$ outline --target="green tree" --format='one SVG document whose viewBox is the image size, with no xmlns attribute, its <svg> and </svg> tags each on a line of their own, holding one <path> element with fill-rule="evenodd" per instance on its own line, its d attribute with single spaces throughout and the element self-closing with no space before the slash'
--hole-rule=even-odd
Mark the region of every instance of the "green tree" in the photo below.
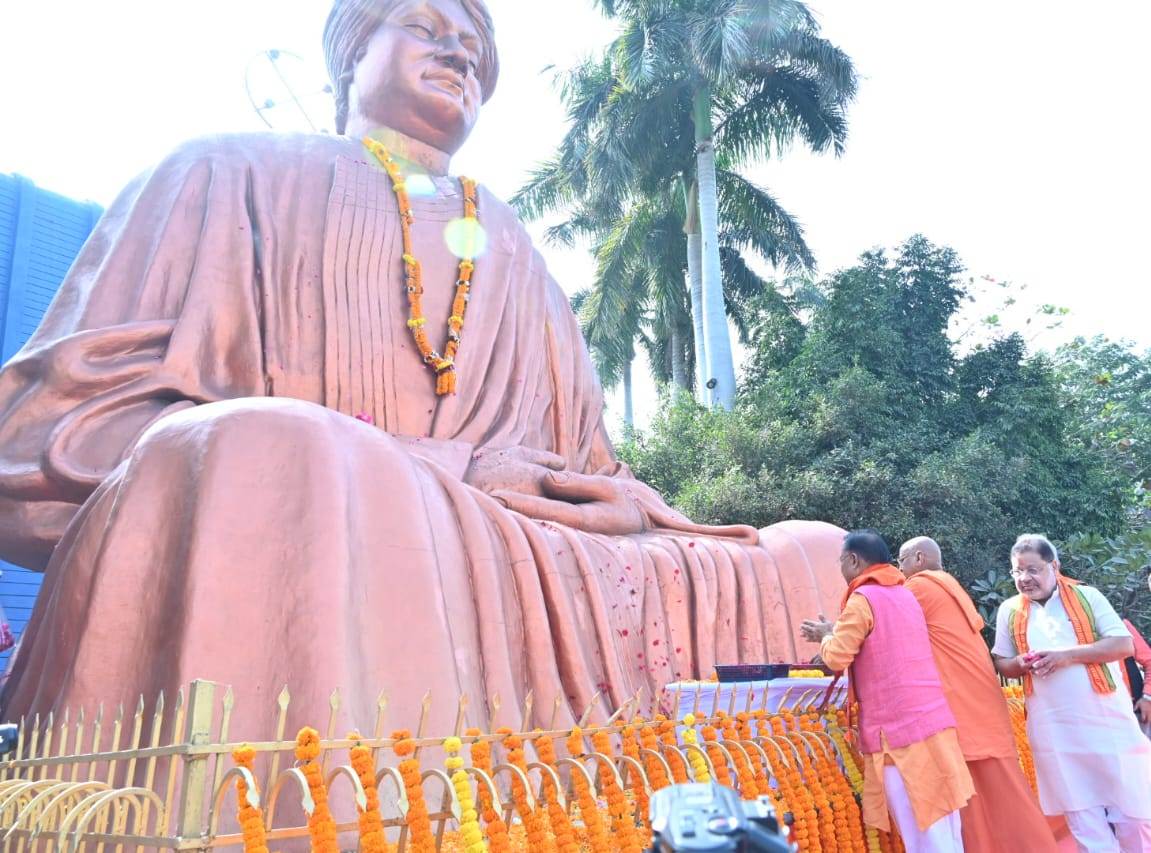
<svg viewBox="0 0 1151 853">
<path fill-rule="evenodd" d="M 891 252 L 874 251 L 818 284 L 795 279 L 747 301 L 751 356 L 734 412 L 705 410 L 688 400 L 671 400 L 649 430 L 633 435 L 620 450 L 639 476 L 659 487 L 677 506 L 699 521 L 764 525 L 786 518 L 821 518 L 847 528 L 876 526 L 896 545 L 913 535 L 930 534 L 940 541 L 948 564 L 972 589 L 982 607 L 993 608 L 1004 594 L 1008 551 L 1018 533 L 1038 530 L 1063 543 L 1084 532 L 1118 543 L 1133 530 L 1138 514 L 1134 481 L 1142 467 L 1127 455 L 1100 453 L 1093 437 L 1137 434 L 1148 359 L 1125 348 L 1083 347 L 1053 356 L 1029 353 L 1021 336 L 1006 333 L 964 353 L 949 338 L 950 320 L 963 304 L 969 286 L 955 253 L 915 236 Z M 1126 363 L 1111 385 L 1084 378 L 1099 375 L 1099 364 Z M 1097 415 L 1125 405 L 1130 414 L 1118 425 Z"/>
<path fill-rule="evenodd" d="M 655 196 L 672 189 L 682 194 L 696 361 L 706 367 L 699 377 L 716 381 L 715 402 L 728 409 L 734 401 L 735 383 L 722 278 L 721 216 L 727 206 L 754 205 L 756 214 L 738 222 L 727 232 L 776 260 L 810 262 L 810 253 L 789 248 L 799 230 L 766 193 L 743 180 L 734 169 L 741 163 L 779 150 L 799 138 L 815 150 L 841 150 L 847 129 L 842 110 L 855 93 L 855 73 L 849 58 L 819 35 L 817 25 L 804 4 L 792 1 L 747 3 L 724 0 L 600 0 L 601 9 L 619 19 L 622 32 L 604 57 L 583 64 L 566 78 L 563 93 L 572 124 L 556 155 L 539 169 L 514 201 L 527 216 L 574 204 L 580 209 L 575 218 L 584 223 L 625 208 L 629 195 Z"/>
</svg>

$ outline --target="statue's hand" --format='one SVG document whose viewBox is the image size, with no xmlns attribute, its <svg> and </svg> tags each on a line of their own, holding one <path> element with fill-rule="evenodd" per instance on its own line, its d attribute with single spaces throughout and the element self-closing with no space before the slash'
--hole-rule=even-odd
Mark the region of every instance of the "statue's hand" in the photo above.
<svg viewBox="0 0 1151 853">
<path fill-rule="evenodd" d="M 484 449 L 476 450 L 463 480 L 468 484 L 486 493 L 509 492 L 523 495 L 544 496 L 543 483 L 548 474 L 557 471 L 562 471 L 566 464 L 564 457 L 546 451 L 523 447 L 512 447 L 498 450 Z"/>
<path fill-rule="evenodd" d="M 537 520 L 549 521 L 586 532 L 614 535 L 627 535 L 641 532 L 647 528 L 647 521 L 631 482 L 601 475 L 580 474 L 572 472 L 552 472 L 542 479 L 543 497 L 508 491 L 496 491 L 491 495 L 510 509 Z"/>
</svg>

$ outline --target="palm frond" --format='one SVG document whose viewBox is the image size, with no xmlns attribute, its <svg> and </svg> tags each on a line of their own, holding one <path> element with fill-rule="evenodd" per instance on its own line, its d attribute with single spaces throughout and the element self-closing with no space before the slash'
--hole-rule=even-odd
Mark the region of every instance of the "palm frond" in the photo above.
<svg viewBox="0 0 1151 853">
<path fill-rule="evenodd" d="M 815 259 L 805 240 L 802 225 L 765 190 L 734 171 L 718 169 L 717 176 L 722 228 L 721 241 L 739 248 L 751 248 L 775 265 L 792 270 L 812 270 L 815 266 Z"/>
</svg>

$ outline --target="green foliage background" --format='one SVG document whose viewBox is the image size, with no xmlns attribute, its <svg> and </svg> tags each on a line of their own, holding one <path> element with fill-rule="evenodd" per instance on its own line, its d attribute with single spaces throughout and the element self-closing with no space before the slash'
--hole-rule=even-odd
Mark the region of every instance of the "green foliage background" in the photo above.
<svg viewBox="0 0 1151 853">
<path fill-rule="evenodd" d="M 698 522 L 767 525 L 785 518 L 823 519 L 846 528 L 876 527 L 893 546 L 922 533 L 940 541 L 948 568 L 962 580 L 988 615 L 1013 590 L 1007 573 L 1009 548 L 1020 532 L 1043 532 L 1063 546 L 1065 571 L 1098 586 L 1146 632 L 1151 631 L 1151 601 L 1144 568 L 1151 562 L 1151 532 L 1147 528 L 1151 471 L 1151 355 L 1105 339 L 1078 340 L 1051 353 L 1030 353 L 1021 334 L 1002 332 L 963 353 L 955 343 L 954 320 L 971 296 L 956 253 L 916 236 L 891 253 L 875 251 L 817 285 L 800 285 L 751 298 L 739 307 L 749 323 L 749 355 L 737 409 L 731 413 L 702 409 L 686 394 L 672 394 L 648 431 L 628 433 L 619 451 L 637 474 Z"/>
</svg>

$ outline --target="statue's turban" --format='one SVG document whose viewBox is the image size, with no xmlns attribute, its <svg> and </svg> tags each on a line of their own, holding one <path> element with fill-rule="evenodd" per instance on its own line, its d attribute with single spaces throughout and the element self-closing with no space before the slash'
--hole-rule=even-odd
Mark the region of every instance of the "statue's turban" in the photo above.
<svg viewBox="0 0 1151 853">
<path fill-rule="evenodd" d="M 399 0 L 335 0 L 325 27 L 323 44 L 327 68 L 334 88 L 337 110 L 337 131 L 342 133 L 347 116 L 349 86 L 361 52 L 386 17 L 397 4 Z M 493 23 L 484 0 L 457 0 L 473 22 L 481 44 L 477 75 L 485 102 L 490 98 L 495 88 L 499 70 L 498 54 L 495 45 Z"/>
</svg>

